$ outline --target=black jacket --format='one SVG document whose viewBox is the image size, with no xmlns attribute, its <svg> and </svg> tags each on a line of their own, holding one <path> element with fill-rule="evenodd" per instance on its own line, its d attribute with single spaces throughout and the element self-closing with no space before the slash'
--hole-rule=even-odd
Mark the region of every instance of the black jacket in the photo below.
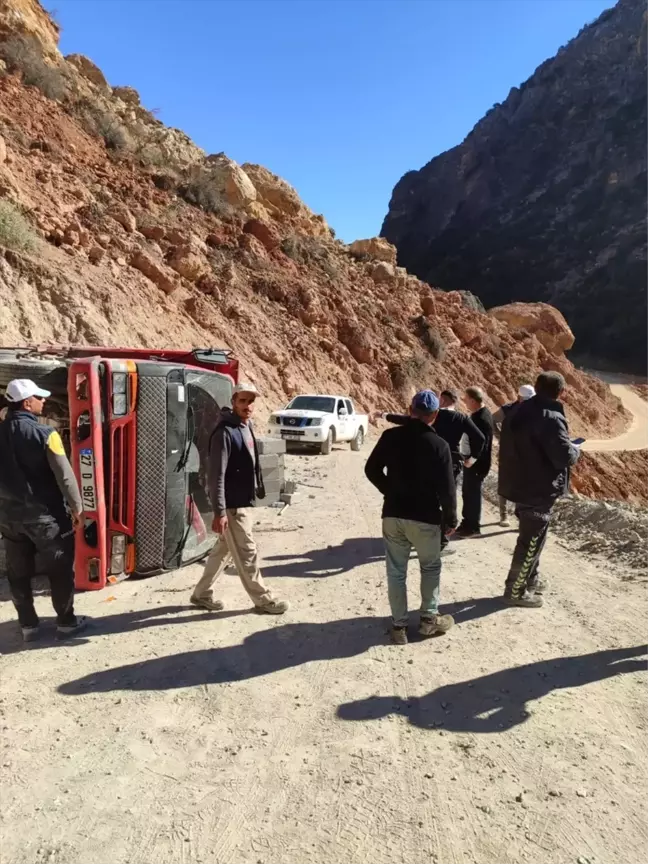
<svg viewBox="0 0 648 864">
<path fill-rule="evenodd" d="M 475 425 L 471 419 L 462 413 L 452 409 L 439 409 L 433 428 L 439 436 L 449 444 L 453 464 L 460 467 L 466 457 L 461 454 L 459 447 L 461 439 L 465 433 L 468 439 L 470 448 L 470 456 L 475 459 L 479 457 L 484 445 L 484 435 Z M 388 422 L 400 425 L 406 424 L 410 419 L 409 415 L 395 414 L 388 414 L 384 417 Z"/>
<path fill-rule="evenodd" d="M 244 441 L 241 429 L 243 424 L 236 414 L 226 408 L 210 439 L 208 477 L 209 491 L 214 514 L 218 516 L 225 515 L 226 509 L 235 509 L 253 506 L 256 497 L 261 498 L 265 497 L 258 447 L 251 423 L 249 427 L 253 439 L 255 455 L 254 461 Z"/>
<path fill-rule="evenodd" d="M 383 517 L 393 517 L 418 521 L 430 524 L 441 524 L 442 510 L 445 526 L 457 527 L 456 492 L 449 446 L 431 428 L 418 419 L 408 418 L 405 424 L 384 432 L 366 463 L 365 474 L 384 496 Z"/>
<path fill-rule="evenodd" d="M 27 411 L 10 408 L 4 421 L 0 423 L 0 519 L 8 523 L 37 521 L 44 516 L 53 516 L 58 519 L 67 519 L 66 507 L 76 513 L 81 512 L 82 506 L 77 482 L 64 450 L 59 434 L 54 428 L 39 423 L 35 415 Z"/>
<path fill-rule="evenodd" d="M 492 445 L 494 430 L 493 416 L 487 407 L 483 407 L 477 411 L 472 413 L 470 418 L 474 424 L 484 437 L 484 445 L 475 463 L 469 470 L 479 477 L 485 478 L 489 472 L 491 467 L 492 451 Z"/>
<path fill-rule="evenodd" d="M 571 443 L 563 407 L 560 402 L 536 396 L 519 404 L 505 414 L 500 443 L 498 489 L 500 495 L 510 501 L 531 506 L 549 505 L 567 492 L 569 481 L 569 469 L 576 463 L 580 450 Z"/>
</svg>

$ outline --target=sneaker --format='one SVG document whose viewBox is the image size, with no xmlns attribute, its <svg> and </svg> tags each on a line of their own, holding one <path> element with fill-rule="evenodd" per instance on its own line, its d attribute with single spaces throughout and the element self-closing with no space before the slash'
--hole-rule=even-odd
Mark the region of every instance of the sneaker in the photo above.
<svg viewBox="0 0 648 864">
<path fill-rule="evenodd" d="M 509 520 L 505 518 L 506 519 L 501 519 L 499 522 L 499 526 L 505 528 L 510 527 L 510 522 Z"/>
<path fill-rule="evenodd" d="M 23 642 L 32 642 L 37 640 L 40 636 L 40 629 L 38 625 L 33 626 L 21 627 L 22 635 Z"/>
<path fill-rule="evenodd" d="M 197 607 L 206 609 L 210 611 L 222 611 L 224 608 L 224 604 L 221 600 L 216 600 L 210 597 L 206 597 L 200 598 L 193 595 L 190 598 L 190 603 Z"/>
<path fill-rule="evenodd" d="M 543 604 L 542 596 L 527 592 L 517 597 L 510 595 L 504 595 L 503 600 L 506 605 L 527 608 L 540 608 Z"/>
<path fill-rule="evenodd" d="M 539 579 L 534 583 L 528 585 L 527 590 L 532 593 L 536 595 L 541 595 L 547 592 L 548 585 L 548 581 L 544 579 Z"/>
<path fill-rule="evenodd" d="M 393 644 L 398 645 L 404 645 L 408 644 L 407 627 L 405 626 L 392 626 L 390 630 L 390 639 Z"/>
<path fill-rule="evenodd" d="M 285 613 L 290 607 L 288 601 L 282 600 L 273 600 L 261 606 L 255 606 L 254 611 L 259 614 L 269 614 L 280 615 Z"/>
<path fill-rule="evenodd" d="M 429 637 L 446 633 L 454 624 L 454 620 L 452 616 L 448 614 L 442 615 L 437 614 L 429 617 L 423 615 L 420 620 L 419 635 L 425 637 Z"/>
<path fill-rule="evenodd" d="M 455 549 L 448 545 L 448 546 L 443 547 L 440 552 L 440 556 L 442 557 L 446 557 L 451 555 L 456 554 L 456 549 Z"/>
<path fill-rule="evenodd" d="M 56 639 L 63 640 L 73 637 L 85 630 L 88 625 L 90 620 L 88 616 L 76 616 L 76 622 L 74 625 L 64 626 L 57 626 L 56 633 Z"/>
</svg>

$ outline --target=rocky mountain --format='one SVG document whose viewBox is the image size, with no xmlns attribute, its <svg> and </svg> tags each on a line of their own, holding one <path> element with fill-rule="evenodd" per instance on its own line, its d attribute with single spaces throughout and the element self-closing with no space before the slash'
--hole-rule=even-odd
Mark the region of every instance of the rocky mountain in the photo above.
<svg viewBox="0 0 648 864">
<path fill-rule="evenodd" d="M 475 127 L 462 144 L 438 156 L 419 170 L 406 173 L 395 187 L 381 234 L 398 247 L 398 263 L 428 282 L 449 289 L 464 288 L 477 294 L 488 307 L 514 301 L 546 301 L 563 311 L 576 337 L 575 350 L 580 358 L 632 372 L 646 369 L 646 8 L 644 0 L 619 0 L 519 87 L 513 87 L 504 103 L 495 105 Z"/>
<path fill-rule="evenodd" d="M 111 86 L 91 60 L 79 54 L 64 58 L 41 40 L 54 32 L 37 0 L 2 0 L 0 7 L 0 283 L 0 345 L 29 343 L 152 346 L 219 346 L 231 348 L 240 359 L 245 377 L 254 380 L 262 392 L 260 416 L 286 402 L 296 391 L 348 392 L 364 410 L 402 407 L 417 387 L 482 385 L 492 405 L 512 399 L 520 383 L 532 380 L 542 368 L 561 370 L 570 384 L 567 404 L 575 434 L 615 435 L 629 419 L 607 385 L 576 370 L 562 352 L 572 336 L 563 318 L 551 307 L 536 308 L 532 320 L 486 315 L 470 293 L 438 291 L 396 265 L 396 249 L 380 237 L 347 245 L 337 241 L 323 217 L 311 212 L 287 183 L 258 164 L 239 165 L 223 154 L 206 154 L 177 129 L 167 129 L 141 103 L 133 87 Z"/>
</svg>

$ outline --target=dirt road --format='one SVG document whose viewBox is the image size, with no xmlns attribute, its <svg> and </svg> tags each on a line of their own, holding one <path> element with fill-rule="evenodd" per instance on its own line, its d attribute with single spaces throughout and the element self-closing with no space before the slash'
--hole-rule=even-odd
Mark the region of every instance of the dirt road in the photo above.
<svg viewBox="0 0 648 864">
<path fill-rule="evenodd" d="M 593 452 L 635 450 L 645 449 L 648 445 L 648 403 L 627 385 L 618 383 L 611 383 L 610 388 L 614 394 L 620 398 L 624 406 L 633 416 L 633 420 L 625 432 L 613 439 L 587 440 L 583 446 L 584 450 Z"/>
<path fill-rule="evenodd" d="M 289 457 L 290 468 L 305 480 L 296 504 L 282 515 L 260 510 L 260 536 L 269 582 L 294 604 L 282 620 L 253 615 L 235 575 L 222 580 L 227 611 L 213 615 L 187 607 L 187 599 L 199 568 L 79 597 L 78 608 L 97 617 L 93 632 L 76 644 L 56 645 L 49 639 L 22 651 L 9 602 L 2 602 L 2 791 L 0 860 L 6 864 L 178 864 L 293 864 L 335 862 L 478 864 L 513 862 L 628 864 L 646 856 L 645 587 L 548 542 L 543 570 L 553 583 L 543 610 L 503 609 L 498 600 L 516 534 L 495 527 L 491 509 L 484 538 L 457 542 L 457 553 L 443 563 L 443 607 L 456 616 L 457 626 L 445 637 L 395 648 L 386 644 L 386 592 L 377 495 L 362 476 L 363 456 L 339 449 L 330 457 Z M 411 578 L 411 605 L 417 602 L 416 571 Z M 41 597 L 38 608 L 48 612 L 48 598 Z"/>
</svg>

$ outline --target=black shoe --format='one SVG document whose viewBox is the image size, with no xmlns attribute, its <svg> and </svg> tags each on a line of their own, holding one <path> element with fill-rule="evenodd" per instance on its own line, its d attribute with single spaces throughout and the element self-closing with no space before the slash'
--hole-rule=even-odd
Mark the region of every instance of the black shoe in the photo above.
<svg viewBox="0 0 648 864">
<path fill-rule="evenodd" d="M 76 622 L 74 625 L 60 626 L 62 625 L 57 626 L 56 635 L 56 639 L 63 640 L 74 637 L 86 629 L 90 621 L 89 616 L 76 616 Z"/>
<path fill-rule="evenodd" d="M 460 526 L 455 533 L 459 538 L 467 539 L 481 535 L 481 529 L 471 529 L 464 526 Z"/>
<path fill-rule="evenodd" d="M 527 592 L 525 592 L 521 595 L 516 596 L 504 594 L 503 601 L 506 605 L 510 606 L 528 608 L 540 608 L 543 604 L 542 596 Z"/>
</svg>

